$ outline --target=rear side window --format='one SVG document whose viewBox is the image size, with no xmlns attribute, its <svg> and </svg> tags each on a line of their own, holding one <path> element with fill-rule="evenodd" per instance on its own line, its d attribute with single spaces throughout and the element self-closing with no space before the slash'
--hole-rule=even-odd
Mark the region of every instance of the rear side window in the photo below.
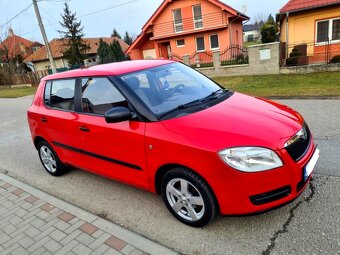
<svg viewBox="0 0 340 255">
<path fill-rule="evenodd" d="M 45 103 L 51 107 L 66 110 L 74 111 L 74 98 L 75 84 L 75 80 L 73 79 L 69 79 L 71 80 L 57 80 L 50 82 L 49 81 L 46 85 L 45 92 L 45 100 L 44 98 Z"/>
<path fill-rule="evenodd" d="M 47 81 L 46 83 L 44 97 L 44 101 L 46 105 L 50 106 L 51 90 L 51 81 Z"/>
<path fill-rule="evenodd" d="M 86 78 L 82 80 L 82 106 L 83 112 L 104 115 L 106 111 L 107 111 L 114 107 L 121 106 L 127 107 L 128 105 L 127 101 L 122 95 L 107 78 Z"/>
</svg>

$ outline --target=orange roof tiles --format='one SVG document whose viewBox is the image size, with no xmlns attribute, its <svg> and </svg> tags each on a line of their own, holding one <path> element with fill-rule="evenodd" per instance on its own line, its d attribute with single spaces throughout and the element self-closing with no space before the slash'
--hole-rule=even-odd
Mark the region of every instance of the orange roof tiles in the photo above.
<svg viewBox="0 0 340 255">
<path fill-rule="evenodd" d="M 290 0 L 286 5 L 281 8 L 279 12 L 281 13 L 292 12 L 298 11 L 306 9 L 312 9 L 330 5 L 335 4 L 340 4 L 340 0 Z"/>
<path fill-rule="evenodd" d="M 53 40 L 49 42 L 49 43 L 52 53 L 53 58 L 60 58 L 63 56 L 63 52 L 66 48 L 64 39 L 53 39 Z M 48 59 L 47 54 L 46 47 L 42 47 L 37 51 L 36 52 L 25 59 L 24 62 L 32 62 L 43 61 Z M 83 39 L 90 47 L 90 49 L 86 51 L 86 54 L 96 54 L 99 46 L 99 39 L 101 38 L 83 38 Z M 123 52 L 130 46 L 123 41 L 123 40 L 116 37 L 101 37 L 105 42 L 110 43 L 114 40 L 118 40 L 122 48 Z"/>
<path fill-rule="evenodd" d="M 0 50 L 4 51 L 5 47 L 8 51 L 8 56 L 11 58 L 16 57 L 14 56 L 21 55 L 24 59 L 33 53 L 32 47 L 39 46 L 39 47 L 43 46 L 43 45 L 37 42 L 33 42 L 21 37 L 16 35 L 11 32 L 9 36 L 0 44 Z"/>
</svg>

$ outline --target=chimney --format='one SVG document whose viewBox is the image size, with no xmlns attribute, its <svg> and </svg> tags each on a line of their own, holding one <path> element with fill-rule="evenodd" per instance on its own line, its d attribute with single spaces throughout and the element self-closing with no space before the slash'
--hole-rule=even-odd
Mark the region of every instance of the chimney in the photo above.
<svg viewBox="0 0 340 255">
<path fill-rule="evenodd" d="M 14 35 L 14 32 L 12 28 L 10 28 L 8 32 L 8 33 L 10 37 Z"/>
</svg>

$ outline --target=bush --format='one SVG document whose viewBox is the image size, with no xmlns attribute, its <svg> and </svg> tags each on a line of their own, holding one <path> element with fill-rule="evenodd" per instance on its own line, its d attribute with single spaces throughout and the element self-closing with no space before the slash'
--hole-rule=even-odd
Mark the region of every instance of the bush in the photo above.
<svg viewBox="0 0 340 255">
<path fill-rule="evenodd" d="M 262 43 L 270 43 L 275 42 L 276 38 L 276 35 L 278 30 L 276 24 L 272 24 L 267 22 L 267 23 L 264 24 L 261 29 L 261 39 Z"/>
<path fill-rule="evenodd" d="M 302 55 L 302 54 L 299 50 L 298 48 L 293 48 L 293 49 L 289 56 L 291 56 L 287 59 L 286 60 L 286 65 L 289 66 L 294 66 L 298 65 L 298 57 L 301 57 Z"/>
<path fill-rule="evenodd" d="M 336 55 L 338 56 L 334 56 L 330 61 L 330 63 L 340 63 L 340 55 Z"/>
</svg>

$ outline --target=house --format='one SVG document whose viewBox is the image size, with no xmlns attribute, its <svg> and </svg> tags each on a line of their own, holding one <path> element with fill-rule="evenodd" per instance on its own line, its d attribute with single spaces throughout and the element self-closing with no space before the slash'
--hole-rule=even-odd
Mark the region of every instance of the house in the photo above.
<svg viewBox="0 0 340 255">
<path fill-rule="evenodd" d="M 243 25 L 243 41 L 246 42 L 252 42 L 256 41 L 260 39 L 260 32 L 259 34 L 260 29 L 263 24 L 262 20 L 260 24 L 259 23 L 251 24 L 247 24 Z"/>
<path fill-rule="evenodd" d="M 280 41 L 285 45 L 283 48 L 283 54 L 285 58 L 289 58 L 294 48 L 294 56 L 304 57 L 303 61 L 299 64 L 310 64 L 322 62 L 327 62 L 335 56 L 340 54 L 340 0 L 290 0 L 287 4 L 282 7 L 276 17 L 277 21 L 280 26 Z"/>
<path fill-rule="evenodd" d="M 143 27 L 141 33 L 129 48 L 126 53 L 133 59 L 164 58 L 169 58 L 173 56 L 177 56 L 192 55 L 198 52 L 206 52 L 216 50 L 222 51 L 227 48 L 232 44 L 236 44 L 243 45 L 243 33 L 242 22 L 250 18 L 218 0 L 164 0 Z"/>
<path fill-rule="evenodd" d="M 0 62 L 7 62 L 12 59 L 16 58 L 19 56 L 23 59 L 24 59 L 38 50 L 43 46 L 41 43 L 28 40 L 17 35 L 15 35 L 13 29 L 9 29 L 8 33 L 8 37 L 0 43 Z"/>
<path fill-rule="evenodd" d="M 67 60 L 64 58 L 63 53 L 66 48 L 65 43 L 66 43 L 64 39 L 58 39 L 56 38 L 49 42 L 49 43 L 54 61 L 57 69 L 63 70 L 69 67 Z M 46 47 L 43 47 L 37 51 L 33 54 L 26 58 L 24 61 L 27 65 L 33 65 L 35 71 L 41 71 L 50 69 L 50 63 L 47 54 Z M 100 38 L 83 38 L 84 42 L 89 45 L 89 49 L 85 53 L 87 57 L 87 62 L 96 62 L 97 55 L 97 51 L 99 46 L 99 42 Z M 114 40 L 118 40 L 121 46 L 123 51 L 127 51 L 128 45 L 123 40 L 116 37 L 101 37 L 104 41 L 110 44 Z"/>
</svg>

